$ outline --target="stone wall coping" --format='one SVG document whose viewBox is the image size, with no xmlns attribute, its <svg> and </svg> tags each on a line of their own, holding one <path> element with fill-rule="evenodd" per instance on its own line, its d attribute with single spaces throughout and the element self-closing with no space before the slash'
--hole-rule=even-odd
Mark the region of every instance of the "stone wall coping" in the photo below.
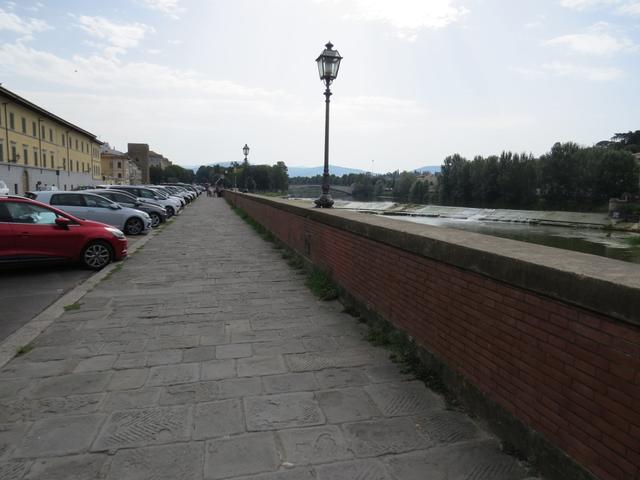
<svg viewBox="0 0 640 480">
<path fill-rule="evenodd" d="M 387 217 L 335 209 L 316 209 L 310 202 L 274 198 L 236 192 L 224 192 L 245 197 L 272 207 L 431 259 L 486 276 L 493 279 L 565 302 L 629 323 L 640 326 L 640 267 L 634 264 L 608 258 L 471 232 L 414 223 Z"/>
</svg>

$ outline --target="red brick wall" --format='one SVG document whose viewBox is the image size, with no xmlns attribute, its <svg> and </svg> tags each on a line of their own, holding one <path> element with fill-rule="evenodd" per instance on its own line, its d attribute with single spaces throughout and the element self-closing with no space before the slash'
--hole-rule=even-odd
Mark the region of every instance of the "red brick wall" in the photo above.
<svg viewBox="0 0 640 480">
<path fill-rule="evenodd" d="M 307 255 L 313 263 L 330 271 L 335 281 L 377 313 L 412 336 L 424 347 L 480 389 L 488 396 L 567 453 L 601 479 L 640 479 L 640 328 L 623 322 L 550 299 L 498 281 L 321 223 L 246 197 L 238 196 L 236 204 L 293 249 L 305 255 L 305 235 L 307 239 Z"/>
</svg>

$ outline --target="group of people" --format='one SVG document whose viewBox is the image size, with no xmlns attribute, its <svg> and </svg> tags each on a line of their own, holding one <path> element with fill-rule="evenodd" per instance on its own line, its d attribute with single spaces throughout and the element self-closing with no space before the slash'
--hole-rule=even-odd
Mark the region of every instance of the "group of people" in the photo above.
<svg viewBox="0 0 640 480">
<path fill-rule="evenodd" d="M 211 184 L 207 184 L 205 185 L 206 189 L 206 192 L 208 197 L 221 197 L 223 196 L 222 189 L 218 184 L 215 184 L 215 186 L 209 185 Z"/>
</svg>

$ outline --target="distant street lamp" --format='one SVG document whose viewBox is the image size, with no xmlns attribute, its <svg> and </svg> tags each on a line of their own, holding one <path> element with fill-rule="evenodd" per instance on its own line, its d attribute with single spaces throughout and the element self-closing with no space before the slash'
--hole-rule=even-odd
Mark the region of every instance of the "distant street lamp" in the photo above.
<svg viewBox="0 0 640 480">
<path fill-rule="evenodd" d="M 246 192 L 248 189 L 248 183 L 247 170 L 248 162 L 247 158 L 250 150 L 249 146 L 246 143 L 242 150 L 245 158 L 244 159 L 243 169 L 244 181 L 244 188 Z"/>
<path fill-rule="evenodd" d="M 321 196 L 315 202 L 317 208 L 331 208 L 334 202 L 331 197 L 330 193 L 329 174 L 329 115 L 330 97 L 332 94 L 329 87 L 332 82 L 337 76 L 340 63 L 342 58 L 336 50 L 333 50 L 333 46 L 330 42 L 325 45 L 327 47 L 316 60 L 318 67 L 320 79 L 325 83 L 326 87 L 324 94 L 326 98 L 325 125 L 324 160 L 324 165 L 322 189 Z"/>
</svg>

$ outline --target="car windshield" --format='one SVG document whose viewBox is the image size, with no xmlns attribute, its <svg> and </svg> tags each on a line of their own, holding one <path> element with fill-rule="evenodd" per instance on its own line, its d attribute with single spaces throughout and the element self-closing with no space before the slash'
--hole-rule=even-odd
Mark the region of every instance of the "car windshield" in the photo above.
<svg viewBox="0 0 640 480">
<path fill-rule="evenodd" d="M 168 197 L 167 193 L 161 190 L 154 190 L 152 191 L 156 192 L 159 197 L 163 199 L 167 199 Z"/>
</svg>

